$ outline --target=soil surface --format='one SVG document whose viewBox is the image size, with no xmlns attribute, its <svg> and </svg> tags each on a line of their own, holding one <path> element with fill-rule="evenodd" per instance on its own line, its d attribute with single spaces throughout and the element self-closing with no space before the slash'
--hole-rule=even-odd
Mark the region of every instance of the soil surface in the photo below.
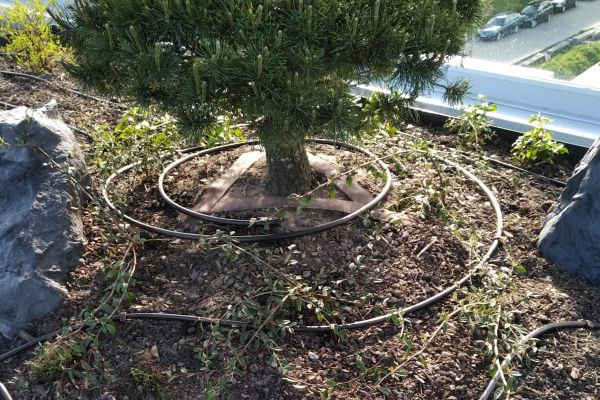
<svg viewBox="0 0 600 400">
<path fill-rule="evenodd" d="M 499 135 L 479 149 L 462 149 L 456 136 L 438 127 L 404 125 L 396 138 L 367 140 L 364 145 L 383 158 L 394 148 L 397 154 L 386 159 L 394 176 L 394 185 L 381 208 L 403 217 L 393 224 L 374 212 L 333 229 L 289 241 L 238 246 L 226 239 L 232 228 L 193 222 L 165 205 L 156 188 L 156 176 L 132 173 L 118 181 L 112 194 L 135 218 L 171 229 L 185 229 L 206 234 L 208 239 L 193 243 L 140 232 L 145 244 L 136 244 L 135 298 L 124 303 L 124 312 L 166 312 L 239 320 L 271 329 L 246 347 L 254 331 L 220 329 L 185 322 L 133 321 L 118 323 L 116 335 L 100 335 L 98 354 L 103 358 L 102 372 L 91 359 L 77 360 L 67 369 L 47 380 L 31 374 L 34 351 L 23 352 L 0 365 L 0 379 L 17 399 L 79 398 L 90 399 L 185 399 L 208 398 L 237 399 L 389 398 L 398 399 L 478 399 L 489 381 L 491 361 L 481 346 L 487 331 L 456 314 L 431 341 L 442 317 L 459 306 L 463 293 L 405 318 L 362 330 L 316 335 L 286 332 L 272 322 L 287 320 L 288 326 L 341 324 L 374 317 L 415 304 L 441 291 L 469 272 L 494 238 L 495 220 L 491 204 L 479 188 L 457 171 L 430 156 L 434 145 L 438 154 L 456 160 L 476 174 L 496 195 L 503 211 L 505 227 L 503 243 L 489 265 L 499 271 L 522 264 L 524 272 L 513 276 L 510 289 L 514 323 L 527 332 L 551 321 L 583 319 L 600 321 L 600 289 L 561 271 L 538 255 L 536 241 L 544 220 L 561 193 L 560 187 L 546 180 L 477 159 L 480 154 L 507 161 L 510 142 Z M 528 355 L 532 362 L 517 363 L 513 371 L 518 372 L 513 399 L 600 399 L 600 331 L 575 330 L 546 335 Z M 128 245 L 113 229 L 122 221 L 106 216 L 105 205 L 91 203 L 84 213 L 87 244 L 81 267 L 70 275 L 68 299 L 57 313 L 30 324 L 25 331 L 34 337 L 77 321 L 82 312 L 95 308 L 110 289 L 112 280 L 107 277 L 107 262 L 122 258 Z M 121 110 L 58 90 L 51 86 L 26 79 L 0 76 L 0 102 L 33 106 L 56 97 L 65 122 L 86 130 L 118 120 Z M 165 189 L 186 206 L 194 206 L 204 186 L 209 184 L 244 151 L 240 149 L 192 161 L 174 172 Z M 353 179 L 375 197 L 383 185 L 378 175 L 360 166 L 366 159 L 325 145 L 311 150 L 335 158 L 341 171 L 357 168 Z M 259 163 L 235 184 L 236 195 L 259 193 L 264 170 Z M 340 216 L 336 212 L 286 210 L 286 215 L 307 225 L 321 223 Z M 536 167 L 533 171 L 565 182 L 575 165 L 565 158 L 553 166 Z M 227 362 L 241 358 L 245 367 L 231 378 L 227 390 L 211 392 L 223 377 L 228 377 Z M 265 228 L 260 225 L 235 229 L 237 234 L 263 234 L 292 226 Z M 57 72 L 45 78 L 68 88 L 79 88 L 65 73 Z M 263 210 L 263 214 L 244 212 L 224 213 L 227 217 L 246 218 L 277 215 L 282 210 Z M 23 343 L 23 339 L 0 340 L 1 353 Z M 472 288 L 485 288 L 483 277 L 471 279 Z M 329 186 L 317 191 L 314 197 L 330 198 Z M 19 70 L 12 62 L 2 61 L 3 70 Z M 135 371 L 143 371 L 149 378 L 143 385 Z M 415 137 L 431 143 L 426 153 Z M 392 367 L 402 364 L 395 375 L 386 377 Z M 220 242 L 208 237 L 223 231 Z M 338 189 L 336 199 L 349 199 Z M 82 364 L 91 367 L 79 375 Z M 419 357 L 409 358 L 422 349 Z"/>
</svg>

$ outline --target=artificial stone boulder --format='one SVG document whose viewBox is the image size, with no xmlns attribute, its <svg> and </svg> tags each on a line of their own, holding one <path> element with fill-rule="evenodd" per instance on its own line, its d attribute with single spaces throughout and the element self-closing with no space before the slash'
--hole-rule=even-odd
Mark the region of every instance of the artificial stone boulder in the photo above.
<svg viewBox="0 0 600 400">
<path fill-rule="evenodd" d="M 538 248 L 544 257 L 571 273 L 580 276 L 593 283 L 600 283 L 600 139 L 597 139 L 577 166 L 567 184 L 554 211 L 547 217 L 542 231 L 538 240 Z"/>
<path fill-rule="evenodd" d="M 21 108 L 0 112 L 0 333 L 9 338 L 14 337 L 27 322 L 55 310 L 61 303 L 66 293 L 64 285 L 68 272 L 78 265 L 83 249 L 83 239 L 79 192 L 70 175 L 77 178 L 83 176 L 85 168 L 82 154 L 73 133 L 59 117 L 56 111 L 56 102 L 53 100 L 41 108 L 35 109 Z"/>
</svg>

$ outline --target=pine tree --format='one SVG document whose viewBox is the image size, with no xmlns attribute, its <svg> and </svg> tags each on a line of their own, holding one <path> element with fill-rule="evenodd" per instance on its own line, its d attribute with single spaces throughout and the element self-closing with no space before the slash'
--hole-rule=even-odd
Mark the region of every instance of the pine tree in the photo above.
<svg viewBox="0 0 600 400">
<path fill-rule="evenodd" d="M 200 129 L 216 116 L 229 112 L 240 112 L 249 121 L 253 121 L 259 138 L 266 151 L 270 191 L 281 194 L 304 193 L 310 188 L 311 174 L 305 147 L 305 139 L 317 135 L 341 139 L 354 132 L 361 124 L 364 113 L 349 91 L 351 85 L 384 80 L 400 85 L 410 98 L 431 85 L 440 77 L 440 68 L 446 57 L 459 53 L 465 37 L 479 17 L 480 0 L 130 0 L 76 0 L 75 5 L 56 16 L 65 29 L 66 36 L 76 53 L 76 62 L 68 68 L 87 84 L 98 89 L 135 100 L 142 104 L 155 104 L 178 118 L 181 123 L 193 129 Z"/>
</svg>

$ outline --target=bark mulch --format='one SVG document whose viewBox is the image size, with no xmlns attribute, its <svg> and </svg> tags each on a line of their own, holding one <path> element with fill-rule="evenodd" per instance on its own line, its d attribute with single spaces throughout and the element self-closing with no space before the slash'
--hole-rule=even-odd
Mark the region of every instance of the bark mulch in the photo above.
<svg viewBox="0 0 600 400">
<path fill-rule="evenodd" d="M 388 223 L 370 215 L 327 231 L 293 240 L 243 247 L 271 263 L 278 274 L 245 255 L 234 257 L 222 246 L 161 238 L 142 232 L 146 244 L 137 247 L 136 297 L 126 304 L 125 312 L 151 311 L 249 319 L 282 296 L 275 292 L 287 286 L 276 279 L 281 275 L 291 277 L 322 305 L 324 321 L 313 308 L 286 306 L 276 311 L 276 319 L 307 324 L 342 323 L 365 319 L 414 304 L 440 291 L 467 273 L 474 259 L 469 241 L 481 255 L 494 236 L 495 224 L 492 207 L 479 188 L 451 168 L 413 154 L 401 155 L 390 165 L 396 180 L 384 206 L 405 216 L 401 224 Z M 327 388 L 332 398 L 455 399 L 477 399 L 489 381 L 489 361 L 479 344 L 485 332 L 460 320 L 452 320 L 446 330 L 429 343 L 420 358 L 405 365 L 398 375 L 377 384 L 384 373 L 422 346 L 439 324 L 441 314 L 457 304 L 451 299 L 407 317 L 403 325 L 387 324 L 347 333 L 343 339 L 330 334 L 271 334 L 269 346 L 250 346 L 244 354 L 248 366 L 217 399 L 320 399 Z M 116 336 L 101 336 L 100 354 L 111 363 L 105 365 L 116 381 L 95 383 L 64 374 L 51 382 L 35 382 L 27 373 L 33 352 L 25 352 L 0 365 L 0 377 L 16 399 L 76 398 L 97 399 L 190 399 L 203 398 L 226 372 L 225 365 L 242 346 L 238 333 L 221 332 L 225 338 L 217 340 L 212 328 L 178 322 L 136 321 L 119 324 Z M 541 258 L 536 249 L 536 240 L 546 215 L 560 195 L 561 188 L 535 177 L 491 164 L 477 167 L 476 174 L 495 192 L 504 214 L 506 231 L 504 244 L 492 260 L 492 266 L 522 265 L 527 273 L 514 276 L 516 322 L 529 331 L 544 323 L 567 319 L 600 320 L 600 289 L 571 276 Z M 567 331 L 545 336 L 538 342 L 531 366 L 518 365 L 519 377 L 513 399 L 600 399 L 600 332 Z M 30 324 L 25 330 L 34 337 L 60 327 L 84 310 L 93 308 L 109 288 L 104 259 L 116 259 L 124 253 L 124 244 L 115 241 L 99 207 L 89 206 L 84 212 L 87 244 L 81 266 L 70 275 L 68 299 L 57 313 Z M 0 76 L 0 101 L 33 106 L 56 97 L 64 120 L 85 130 L 118 120 L 119 110 L 59 91 L 38 82 Z M 132 173 L 121 178 L 113 193 L 130 206 L 126 209 L 137 218 L 164 227 L 213 234 L 224 228 L 213 225 L 193 223 L 165 205 L 157 192 L 156 176 Z M 208 185 L 242 153 L 240 149 L 193 161 L 179 168 L 166 183 L 166 190 L 187 206 L 193 207 L 204 186 Z M 401 130 L 433 142 L 445 155 L 460 145 L 456 136 L 436 127 L 406 125 Z M 259 163 L 234 185 L 238 196 L 260 193 L 264 169 Z M 362 163 L 364 158 L 326 145 L 311 149 L 337 159 L 343 170 Z M 310 226 L 339 217 L 339 213 L 302 210 L 294 226 Z M 508 140 L 498 136 L 476 152 L 507 160 Z M 382 181 L 364 168 L 358 170 L 353 180 L 375 195 L 382 188 Z M 539 167 L 536 171 L 565 181 L 575 165 L 567 159 L 552 167 Z M 144 370 L 158 386 L 141 387 L 131 371 Z M 60 85 L 77 88 L 66 74 L 58 72 L 47 77 Z M 239 211 L 223 213 L 224 217 L 253 218 L 258 214 Z M 240 229 L 237 233 L 266 233 L 263 225 Z M 23 343 L 1 339 L 0 352 Z M 198 359 L 202 352 L 215 357 L 212 366 Z M 17 69 L 11 62 L 1 61 L 0 69 Z M 281 210 L 262 210 L 265 217 Z M 472 169 L 476 166 L 464 158 L 463 163 Z M 330 193 L 326 188 L 317 195 L 327 197 Z M 339 190 L 338 199 L 348 199 Z"/>
</svg>

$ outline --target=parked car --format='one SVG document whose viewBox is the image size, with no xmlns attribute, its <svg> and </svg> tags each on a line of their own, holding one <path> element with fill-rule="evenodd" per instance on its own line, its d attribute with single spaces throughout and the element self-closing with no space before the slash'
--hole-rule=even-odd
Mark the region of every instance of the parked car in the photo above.
<svg viewBox="0 0 600 400">
<path fill-rule="evenodd" d="M 503 37 L 517 32 L 522 23 L 523 18 L 520 14 L 512 12 L 503 12 L 492 17 L 485 25 L 478 29 L 477 34 L 481 40 L 499 40 Z"/>
<path fill-rule="evenodd" d="M 525 6 L 521 12 L 521 14 L 524 18 L 524 22 L 525 26 L 534 27 L 541 22 L 548 22 L 551 20 L 554 10 L 554 4 L 550 1 L 534 1 L 529 3 Z"/>
<path fill-rule="evenodd" d="M 553 3 L 554 11 L 557 12 L 563 13 L 568 9 L 573 8 L 577 6 L 578 2 L 577 0 L 549 0 Z"/>
</svg>

